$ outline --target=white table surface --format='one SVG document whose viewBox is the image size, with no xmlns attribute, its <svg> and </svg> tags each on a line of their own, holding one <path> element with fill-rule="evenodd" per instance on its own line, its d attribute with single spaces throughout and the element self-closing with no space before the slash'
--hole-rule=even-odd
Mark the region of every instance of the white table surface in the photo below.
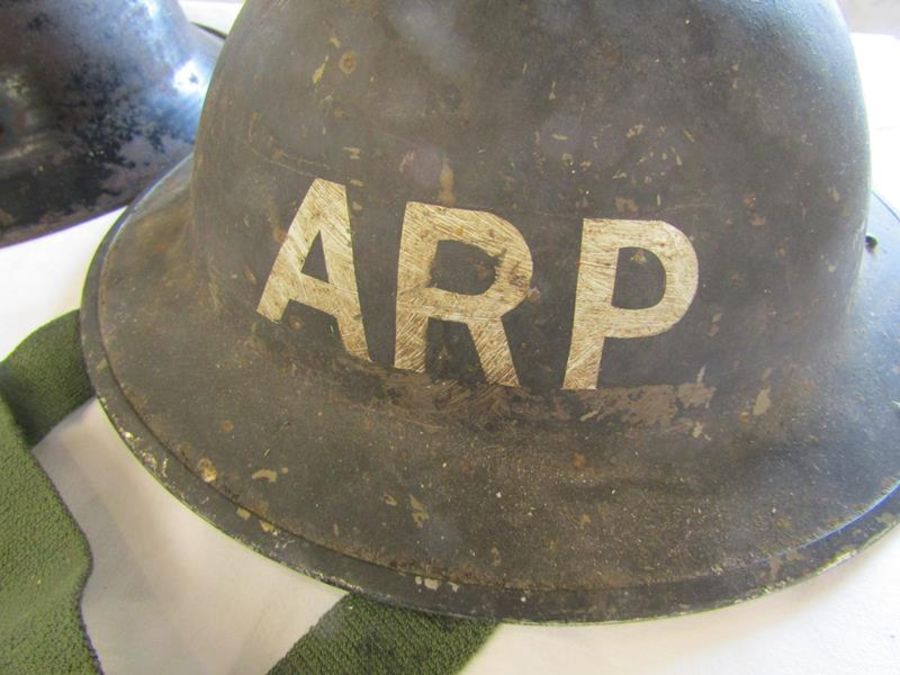
<svg viewBox="0 0 900 675">
<path fill-rule="evenodd" d="M 128 673 L 264 673 L 344 593 L 267 560 L 222 534 L 179 503 L 144 470 L 121 441 L 95 400 L 73 413 L 34 450 L 88 538 L 95 564 L 84 594 L 83 613 L 92 640 L 107 674 Z M 796 586 L 733 607 L 690 616 L 628 624 L 563 627 L 503 625 L 465 670 L 467 674 L 588 673 L 645 674 L 706 673 L 899 674 L 900 666 L 900 528 L 845 564 Z M 93 251 L 118 214 L 111 214 L 68 230 L 0 251 L 0 357 L 42 323 L 79 306 L 82 283 Z M 889 36 L 854 35 L 863 75 L 873 141 L 873 187 L 900 206 L 900 40 Z M 183 2 L 192 18 L 227 29 L 238 8 L 233 3 Z"/>
</svg>

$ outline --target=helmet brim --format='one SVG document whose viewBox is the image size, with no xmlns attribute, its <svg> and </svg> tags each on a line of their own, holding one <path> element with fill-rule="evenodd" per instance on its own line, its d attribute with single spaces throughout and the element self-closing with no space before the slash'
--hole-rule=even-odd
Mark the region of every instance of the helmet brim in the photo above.
<svg viewBox="0 0 900 675">
<path fill-rule="evenodd" d="M 275 349 L 271 338 L 291 332 L 245 309 L 230 307 L 204 275 L 202 244 L 191 239 L 191 163 L 187 159 L 125 213 L 100 247 L 86 281 L 81 318 L 85 359 L 101 403 L 135 456 L 183 503 L 229 535 L 269 557 L 321 580 L 392 603 L 445 614 L 523 621 L 619 621 L 679 614 L 726 605 L 788 585 L 839 563 L 888 531 L 898 520 L 900 357 L 900 224 L 897 217 L 873 195 L 868 230 L 879 244 L 865 254 L 848 317 L 805 362 L 795 364 L 797 391 L 748 424 L 736 394 L 718 393 L 709 411 L 717 420 L 705 444 L 692 429 L 651 426 L 629 437 L 610 437 L 609 461 L 598 460 L 579 445 L 571 424 L 450 422 L 402 409 L 362 391 L 352 396 L 331 382 L 341 374 L 296 370 L 288 349 Z"/>
</svg>

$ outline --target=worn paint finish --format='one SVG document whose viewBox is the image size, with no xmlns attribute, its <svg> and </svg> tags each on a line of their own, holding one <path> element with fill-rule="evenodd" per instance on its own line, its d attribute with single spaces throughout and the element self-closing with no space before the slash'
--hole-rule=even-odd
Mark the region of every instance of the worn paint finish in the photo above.
<svg viewBox="0 0 900 675">
<path fill-rule="evenodd" d="M 425 373 L 429 322 L 435 320 L 462 323 L 469 329 L 486 382 L 519 387 L 502 317 L 539 292 L 532 288 L 533 261 L 527 244 L 513 224 L 489 213 L 410 202 L 405 207 L 398 263 L 395 368 Z M 610 220 L 585 219 L 579 258 L 572 336 L 564 383 L 564 389 L 595 389 L 605 338 L 632 339 L 657 335 L 671 328 L 687 312 L 698 288 L 698 260 L 689 239 L 673 226 L 660 221 Z M 345 348 L 358 358 L 369 359 L 356 281 L 351 227 L 345 187 L 317 178 L 309 189 L 288 230 L 265 285 L 257 312 L 278 323 L 292 300 L 335 318 Z M 649 252 L 663 265 L 663 296 L 651 307 L 631 310 L 613 305 L 620 251 L 626 248 L 638 249 L 633 259 L 644 265 Z M 476 249 L 490 259 L 479 274 L 490 281 L 485 289 L 460 293 L 443 289 L 435 273 L 441 266 L 438 257 L 439 244 L 452 242 Z M 328 281 L 306 275 L 304 268 L 313 245 L 320 236 Z"/>
<path fill-rule="evenodd" d="M 763 593 L 833 564 L 886 530 L 897 519 L 899 362 L 900 230 L 878 202 L 866 223 L 867 163 L 864 120 L 847 37 L 830 3 L 659 3 L 652 9 L 594 2 L 591 12 L 543 16 L 544 4 L 422 4 L 434 22 L 381 3 L 281 3 L 250 0 L 229 39 L 199 137 L 195 166 L 181 166 L 133 209 L 107 240 L 88 278 L 83 313 L 86 359 L 106 410 L 137 454 L 170 460 L 163 480 L 178 497 L 254 548 L 301 570 L 374 597 L 434 611 L 525 620 L 621 620 L 710 608 Z M 459 322 L 428 319 L 424 373 L 396 368 L 398 284 L 407 203 L 427 204 L 422 216 L 439 219 L 440 208 L 490 214 L 517 229 L 531 256 L 526 299 L 499 317 L 519 386 L 489 383 L 470 329 Z M 572 337 L 585 221 L 623 219 L 668 223 L 689 239 L 698 261 L 697 293 L 679 321 L 657 336 L 606 339 L 597 389 L 563 388 Z M 290 301 L 276 324 L 256 311 L 293 219 L 316 179 L 345 186 L 356 284 L 369 359 L 350 355 L 333 315 Z M 497 280 L 498 257 L 446 237 L 426 251 L 432 288 L 477 299 Z M 612 305 L 638 313 L 660 304 L 677 263 L 649 249 L 624 248 L 618 257 Z M 337 63 L 348 50 L 357 55 L 350 74 Z M 216 475 L 204 483 L 198 463 L 206 458 Z M 253 473 L 288 466 L 273 482 Z M 864 252 L 865 229 L 881 242 Z M 253 33 L 268 25 L 264 50 Z"/>
<path fill-rule="evenodd" d="M 428 326 L 431 319 L 463 323 L 468 327 L 486 380 L 510 386 L 519 386 L 501 318 L 527 298 L 532 278 L 532 261 L 529 249 L 522 236 L 508 221 L 489 213 L 410 202 L 405 209 L 398 264 L 395 367 L 425 373 Z M 480 249 L 491 259 L 491 269 L 484 274 L 491 277 L 488 288 L 479 293 L 462 293 L 449 291 L 436 286 L 433 277 L 433 270 L 437 264 L 438 245 L 442 242 L 457 242 Z"/>
<path fill-rule="evenodd" d="M 74 3 L 69 0 L 44 0 L 40 2 L 5 2 L 0 5 L 0 246 L 12 244 L 92 218 L 126 203 L 190 152 L 206 89 L 222 41 L 190 25 L 175 0 L 158 0 L 151 5 L 139 0 L 95 0 Z"/>
<path fill-rule="evenodd" d="M 684 316 L 696 294 L 699 275 L 697 257 L 688 238 L 670 224 L 659 221 L 607 220 L 587 220 L 584 224 L 576 294 L 572 338 L 564 384 L 565 389 L 595 389 L 606 338 L 623 338 L 630 339 L 657 335 L 668 330 Z M 659 302 L 650 307 L 639 309 L 625 309 L 613 305 L 620 249 L 633 248 L 653 254 L 661 263 L 664 273 L 663 292 Z"/>
<path fill-rule="evenodd" d="M 368 349 L 360 310 L 351 242 L 352 238 L 345 188 L 340 185 L 319 179 L 312 184 L 294 218 L 265 285 L 257 310 L 260 314 L 273 321 L 280 321 L 289 301 L 299 302 L 319 310 L 335 318 L 342 341 L 348 352 L 360 358 L 368 359 Z M 328 279 L 324 281 L 304 273 L 303 269 L 313 244 L 320 237 Z"/>
</svg>

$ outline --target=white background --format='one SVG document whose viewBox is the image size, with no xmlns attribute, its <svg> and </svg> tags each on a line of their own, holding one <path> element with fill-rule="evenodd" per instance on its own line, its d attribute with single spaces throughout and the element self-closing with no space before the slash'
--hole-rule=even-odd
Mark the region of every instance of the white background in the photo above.
<svg viewBox="0 0 900 675">
<path fill-rule="evenodd" d="M 89 403 L 66 420 L 34 450 L 89 539 L 95 565 L 84 595 L 83 610 L 90 635 L 106 673 L 263 673 L 343 594 L 253 553 L 202 521 L 157 484 L 124 446 L 95 401 Z M 802 584 L 738 606 L 691 616 L 632 624 L 568 627 L 502 626 L 465 670 L 470 674 L 566 672 L 636 674 L 713 673 L 795 673 L 823 675 L 843 673 L 900 673 L 900 531 L 895 531 L 850 562 Z M 59 233 L 0 251 L 0 356 L 7 354 L 29 332 L 58 315 L 79 306 L 82 282 L 93 251 L 118 214 L 112 214 Z M 874 188 L 900 206 L 900 41 L 890 36 L 854 35 L 867 97 L 873 143 Z M 193 19 L 226 29 L 239 6 L 207 1 L 183 2 Z M 886 15 L 877 14 L 879 0 L 848 0 L 850 18 L 867 31 L 883 16 L 898 16 L 897 5 L 885 3 Z"/>
</svg>

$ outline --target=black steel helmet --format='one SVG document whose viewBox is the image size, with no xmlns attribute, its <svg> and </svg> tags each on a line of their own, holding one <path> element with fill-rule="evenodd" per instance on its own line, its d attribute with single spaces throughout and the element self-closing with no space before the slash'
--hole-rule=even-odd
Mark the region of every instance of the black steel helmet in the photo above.
<svg viewBox="0 0 900 675">
<path fill-rule="evenodd" d="M 791 582 L 841 560 L 896 522 L 900 380 L 900 229 L 880 205 L 869 215 L 867 131 L 858 77 L 845 26 L 831 1 L 528 2 L 248 1 L 229 38 L 212 84 L 194 155 L 134 205 L 105 242 L 88 277 L 82 320 L 87 361 L 105 409 L 137 456 L 176 496 L 221 528 L 269 556 L 325 580 L 390 602 L 451 614 L 532 620 L 620 620 L 720 606 Z M 881 243 L 866 252 L 866 231 Z"/>
<path fill-rule="evenodd" d="M 184 157 L 191 148 L 204 97 L 221 41 L 188 23 L 176 0 L 108 0 L 85 2 L 66 0 L 0 2 L 0 247 L 77 223 L 125 204 Z"/>
</svg>

